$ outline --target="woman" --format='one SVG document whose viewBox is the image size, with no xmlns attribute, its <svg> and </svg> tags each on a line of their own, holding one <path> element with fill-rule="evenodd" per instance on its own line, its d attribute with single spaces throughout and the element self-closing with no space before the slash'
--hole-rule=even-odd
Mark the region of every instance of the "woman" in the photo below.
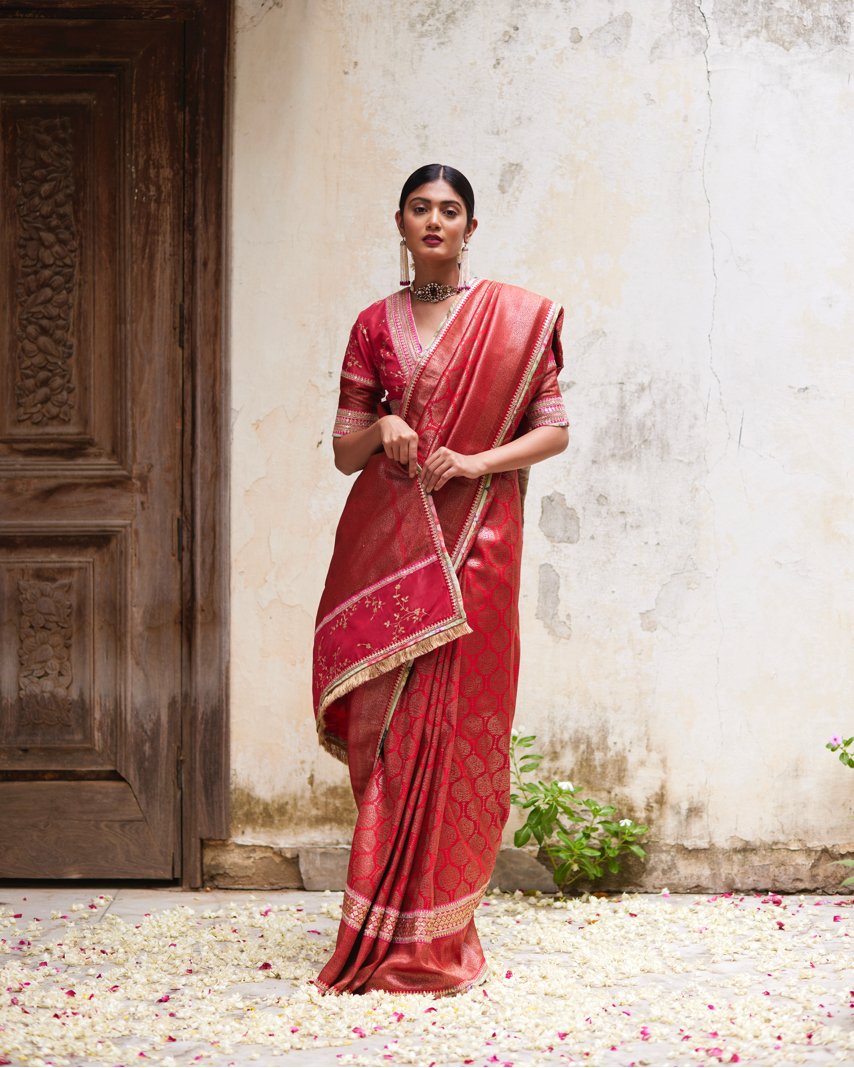
<svg viewBox="0 0 854 1068">
<path fill-rule="evenodd" d="M 404 184 L 397 213 L 403 288 L 364 310 L 354 324 L 344 358 L 333 441 L 336 467 L 347 475 L 361 470 L 345 504 L 316 621 L 313 679 L 319 741 L 347 765 L 358 810 L 336 950 L 315 982 L 323 992 L 379 990 L 443 994 L 463 991 L 483 981 L 488 970 L 472 918 L 493 871 L 509 809 L 509 745 L 519 666 L 518 601 L 524 487 L 529 466 L 564 450 L 569 427 L 556 379 L 562 363 L 560 306 L 520 288 L 467 276 L 468 242 L 477 228 L 471 185 L 457 170 L 436 164 L 419 168 Z M 409 287 L 407 249 L 414 262 L 414 280 Z"/>
</svg>

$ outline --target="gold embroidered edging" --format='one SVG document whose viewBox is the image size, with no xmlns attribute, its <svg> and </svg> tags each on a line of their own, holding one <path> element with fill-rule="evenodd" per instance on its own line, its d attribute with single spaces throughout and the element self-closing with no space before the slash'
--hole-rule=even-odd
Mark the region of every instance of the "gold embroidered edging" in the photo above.
<svg viewBox="0 0 854 1068">
<path fill-rule="evenodd" d="M 426 350 L 421 353 L 414 372 L 409 379 L 405 388 L 401 403 L 401 414 L 404 419 L 408 417 L 409 407 L 415 386 L 438 346 L 470 297 L 477 289 L 483 280 L 475 279 L 472 283 L 471 288 L 465 292 L 451 314 Z"/>
<path fill-rule="evenodd" d="M 366 937 L 393 943 L 428 942 L 459 932 L 468 925 L 488 887 L 487 882 L 478 890 L 456 901 L 437 906 L 432 909 L 403 911 L 390 907 L 375 906 L 367 899 L 347 886 L 342 905 L 342 920 L 350 928 L 361 932 Z"/>
<path fill-rule="evenodd" d="M 408 575 L 434 562 L 435 557 L 429 556 L 424 558 L 361 590 L 339 605 L 322 619 L 315 629 L 315 635 L 346 608 L 387 585 Z"/>
<path fill-rule="evenodd" d="M 375 755 L 375 761 L 379 756 L 383 742 L 390 725 L 395 710 L 412 667 L 414 661 L 407 661 L 401 668 L 388 704 Z"/>
<path fill-rule="evenodd" d="M 512 422 L 533 375 L 537 364 L 544 350 L 545 344 L 553 329 L 562 307 L 551 301 L 549 310 L 538 338 L 533 353 L 518 385 L 492 447 L 494 448 L 501 444 Z"/>
<path fill-rule="evenodd" d="M 481 483 L 475 495 L 452 558 L 454 569 L 458 571 L 465 558 L 476 528 L 477 520 L 482 510 L 492 479 L 492 474 L 482 476 Z"/>
<path fill-rule="evenodd" d="M 402 649 L 360 669 L 352 674 L 338 681 L 325 691 L 320 700 L 317 721 L 318 738 L 322 747 L 342 761 L 346 763 L 346 749 L 340 744 L 329 740 L 325 730 L 325 710 L 333 703 L 363 683 L 381 675 L 410 660 L 472 632 L 468 623 L 465 618 L 450 621 L 446 628 L 424 638 L 407 648 Z"/>
<path fill-rule="evenodd" d="M 514 394 L 498 434 L 492 446 L 494 448 L 501 444 L 508 431 L 515 413 L 533 376 L 534 371 L 543 353 L 545 344 L 561 310 L 560 306 L 552 302 L 536 342 L 531 356 Z M 460 568 L 465 559 L 476 529 L 478 518 L 482 510 L 491 481 L 491 475 L 485 475 L 476 494 L 452 555 L 453 564 L 456 570 Z"/>
</svg>

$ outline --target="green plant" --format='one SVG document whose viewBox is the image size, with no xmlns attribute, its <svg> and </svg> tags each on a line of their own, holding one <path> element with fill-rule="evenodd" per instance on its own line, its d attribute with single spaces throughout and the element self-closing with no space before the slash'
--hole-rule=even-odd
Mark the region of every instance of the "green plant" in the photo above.
<svg viewBox="0 0 854 1068">
<path fill-rule="evenodd" d="M 846 766 L 854 769 L 854 754 L 851 749 L 854 745 L 854 736 L 844 739 L 837 734 L 832 736 L 826 744 L 826 748 L 833 752 L 838 753 L 838 759 Z M 831 862 L 849 868 L 854 868 L 854 859 L 844 859 Z M 845 886 L 854 884 L 854 874 L 844 880 L 840 885 Z"/>
<path fill-rule="evenodd" d="M 619 857 L 629 851 L 642 859 L 647 853 L 636 841 L 650 829 L 627 818 L 615 819 L 614 805 L 603 805 L 594 799 L 580 796 L 578 788 L 568 781 L 545 782 L 526 778 L 537 770 L 543 758 L 531 750 L 537 737 L 514 729 L 511 738 L 511 803 L 527 813 L 526 821 L 515 833 L 514 842 L 517 847 L 525 846 L 533 836 L 540 848 L 538 857 L 548 862 L 557 888 L 563 890 L 582 877 L 592 880 L 602 876 L 605 869 L 615 874 L 619 869 Z"/>
<path fill-rule="evenodd" d="M 854 768 L 854 753 L 852 753 L 852 747 L 854 747 L 854 736 L 843 740 L 839 734 L 832 736 L 830 740 L 826 743 L 826 748 L 833 752 L 838 752 L 838 758 L 841 762 L 849 767 Z"/>
</svg>

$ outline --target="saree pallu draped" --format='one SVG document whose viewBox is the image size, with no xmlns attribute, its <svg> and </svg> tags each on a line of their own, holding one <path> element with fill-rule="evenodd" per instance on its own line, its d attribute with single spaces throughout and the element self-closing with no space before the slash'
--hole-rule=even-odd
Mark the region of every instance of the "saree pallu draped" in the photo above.
<svg viewBox="0 0 854 1068">
<path fill-rule="evenodd" d="M 509 742 L 519 670 L 518 595 L 522 540 L 522 496 L 519 471 L 452 480 L 431 495 L 397 463 L 378 452 L 371 457 L 351 489 L 337 529 L 333 555 L 317 614 L 313 662 L 313 694 L 319 741 L 347 765 L 358 810 L 336 949 L 315 982 L 321 990 L 363 992 L 375 989 L 443 993 L 467 989 L 485 977 L 487 967 L 472 919 L 491 877 L 509 811 Z M 440 445 L 469 455 L 496 447 L 516 434 L 549 359 L 561 368 L 561 307 L 526 290 L 486 281 L 469 294 L 441 336 L 411 371 L 398 412 L 418 434 L 420 464 Z"/>
</svg>

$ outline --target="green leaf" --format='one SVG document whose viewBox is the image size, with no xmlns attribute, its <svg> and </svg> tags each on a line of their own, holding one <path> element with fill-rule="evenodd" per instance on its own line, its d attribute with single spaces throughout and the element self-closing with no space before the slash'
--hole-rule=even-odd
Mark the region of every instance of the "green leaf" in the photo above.
<svg viewBox="0 0 854 1068">
<path fill-rule="evenodd" d="M 514 835 L 514 843 L 517 848 L 523 847 L 530 839 L 532 834 L 532 830 L 528 824 L 526 824 L 517 830 Z"/>
<path fill-rule="evenodd" d="M 627 848 L 634 854 L 639 857 L 646 857 L 646 852 L 643 848 L 638 845 L 634 843 L 628 843 Z"/>
</svg>

